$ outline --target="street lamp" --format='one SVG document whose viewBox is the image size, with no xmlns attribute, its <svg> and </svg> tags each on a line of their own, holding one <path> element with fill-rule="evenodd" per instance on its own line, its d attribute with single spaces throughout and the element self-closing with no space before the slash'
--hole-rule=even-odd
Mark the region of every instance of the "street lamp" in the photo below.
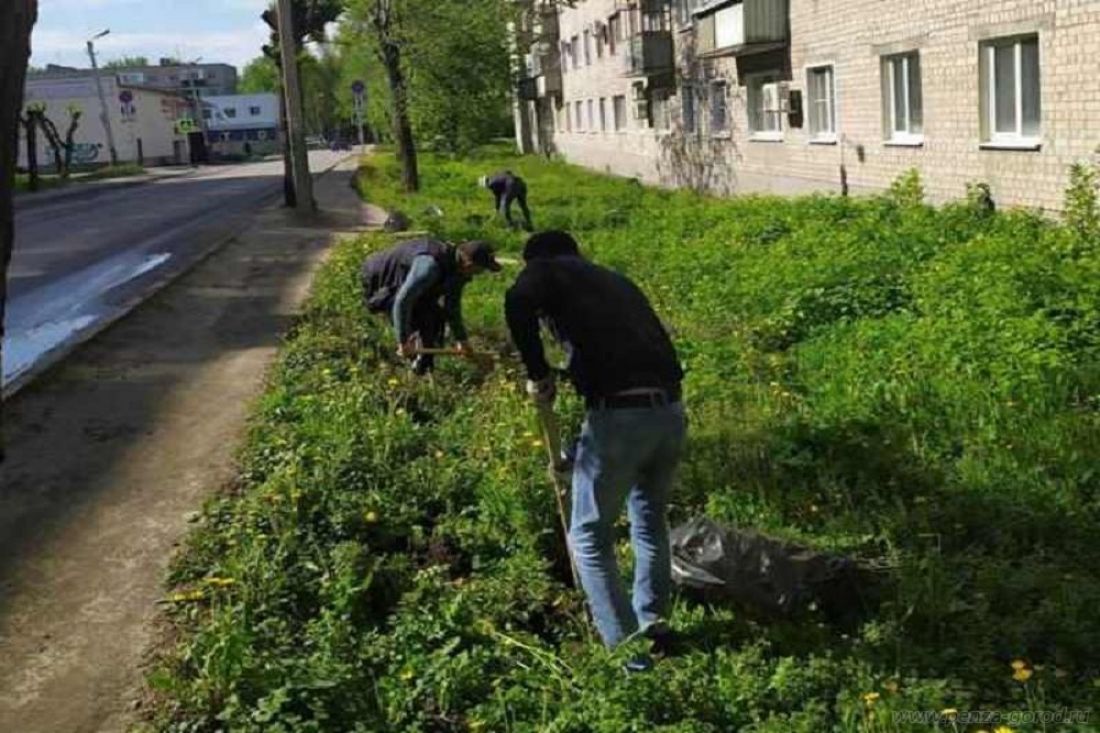
<svg viewBox="0 0 1100 733">
<path fill-rule="evenodd" d="M 106 29 L 87 40 L 87 49 L 91 63 L 101 108 L 101 119 L 104 126 L 108 142 L 111 164 L 118 165 L 118 156 L 105 97 L 100 76 L 94 48 L 94 41 L 109 34 L 111 29 Z"/>
</svg>

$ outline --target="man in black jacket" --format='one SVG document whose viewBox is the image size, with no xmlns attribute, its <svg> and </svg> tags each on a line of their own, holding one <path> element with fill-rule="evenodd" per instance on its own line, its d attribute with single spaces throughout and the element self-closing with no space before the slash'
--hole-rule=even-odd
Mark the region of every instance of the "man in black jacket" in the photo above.
<svg viewBox="0 0 1100 733">
<path fill-rule="evenodd" d="M 415 356 L 417 336 L 421 347 L 428 348 L 441 346 L 445 328 L 448 324 L 460 351 L 468 350 L 467 333 L 462 316 L 461 301 L 464 288 L 474 275 L 487 271 L 496 272 L 500 270 L 491 246 L 483 241 L 468 241 L 457 246 L 430 239 L 421 239 L 400 244 L 372 255 L 363 264 L 361 278 L 367 310 L 373 313 L 383 313 L 391 319 L 397 339 L 399 356 Z M 419 374 L 430 371 L 434 365 L 431 355 L 419 355 L 414 367 Z"/>
<path fill-rule="evenodd" d="M 495 211 L 502 215 L 510 226 L 515 226 L 511 213 L 512 202 L 518 203 L 524 218 L 523 227 L 525 231 L 533 231 L 532 219 L 527 203 L 527 187 L 524 180 L 510 171 L 506 169 L 491 176 L 485 176 L 480 179 L 481 186 L 493 192 L 495 199 Z"/>
<path fill-rule="evenodd" d="M 671 563 L 666 512 L 669 491 L 686 436 L 686 422 L 680 398 L 683 373 L 671 339 L 643 293 L 627 277 L 584 260 L 571 236 L 564 232 L 547 232 L 531 237 L 524 251 L 525 267 L 507 294 L 505 307 L 508 326 L 528 372 L 528 392 L 538 402 L 552 402 L 556 394 L 553 373 L 547 362 L 539 332 L 540 318 L 567 350 L 569 378 L 588 407 L 572 476 L 573 501 L 570 539 L 577 568 L 602 640 L 611 648 L 640 630 L 648 636 L 665 636 L 671 585 Z M 636 561 L 632 602 L 620 582 L 614 552 L 615 524 L 624 503 L 628 503 L 632 542 Z M 644 659 L 634 661 L 642 669 L 649 663 Z"/>
</svg>

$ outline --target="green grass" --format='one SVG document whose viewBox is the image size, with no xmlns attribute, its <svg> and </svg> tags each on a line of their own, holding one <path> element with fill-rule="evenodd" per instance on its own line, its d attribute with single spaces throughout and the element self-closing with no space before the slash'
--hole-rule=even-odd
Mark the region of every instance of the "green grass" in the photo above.
<svg viewBox="0 0 1100 733">
<path fill-rule="evenodd" d="M 76 183 L 137 176 L 146 173 L 145 168 L 137 164 L 129 163 L 123 163 L 116 165 L 96 168 L 90 172 L 86 173 L 74 172 L 73 176 L 67 180 L 52 174 L 39 176 L 39 191 L 48 190 Z M 17 174 L 15 180 L 15 192 L 29 192 L 29 177 L 25 174 Z"/>
<path fill-rule="evenodd" d="M 1100 544 L 1100 252 L 1093 229 L 1065 228 L 1020 211 L 990 217 L 964 203 L 937 210 L 920 204 L 919 181 L 909 177 L 882 198 L 720 199 L 652 189 L 534 158 L 517 159 L 490 148 L 472 160 L 424 159 L 424 193 L 407 198 L 395 189 L 396 166 L 388 155 L 371 159 L 360 180 L 367 197 L 450 239 L 487 237 L 514 255 L 523 241 L 491 218 L 491 197 L 474 186 L 479 175 L 507 165 L 526 176 L 537 226 L 571 229 L 590 258 L 628 273 L 640 283 L 672 330 L 686 366 L 692 438 L 672 507 L 674 522 L 698 513 L 873 560 L 888 569 L 883 606 L 860 628 L 843 631 L 816 617 L 773 623 L 736 610 L 678 600 L 673 623 L 692 640 L 693 650 L 639 677 L 620 672 L 621 657 L 599 648 L 585 622 L 582 598 L 566 589 L 553 500 L 518 369 L 512 362 L 488 377 L 463 364 L 445 363 L 434 384 L 412 378 L 394 361 L 392 335 L 362 314 L 356 272 L 363 255 L 392 241 L 378 234 L 341 244 L 319 274 L 306 313 L 289 338 L 256 416 L 237 485 L 210 504 L 173 570 L 168 608 L 174 632 L 149 680 L 156 695 L 148 726 L 160 731 L 591 731 L 764 732 L 992 730 L 997 726 L 905 721 L 901 711 L 1089 709 L 1100 701 L 1100 579 Z M 477 341 L 506 349 L 500 308 L 508 272 L 473 284 L 465 311 Z M 1016 722 L 1013 731 L 1096 731 L 1095 727 Z M 1012 678 L 1012 661 L 1023 660 L 1034 674 L 1024 683 Z M 580 415 L 575 397 L 562 406 L 573 421 Z M 430 204 L 446 212 L 438 221 L 425 212 Z"/>
</svg>

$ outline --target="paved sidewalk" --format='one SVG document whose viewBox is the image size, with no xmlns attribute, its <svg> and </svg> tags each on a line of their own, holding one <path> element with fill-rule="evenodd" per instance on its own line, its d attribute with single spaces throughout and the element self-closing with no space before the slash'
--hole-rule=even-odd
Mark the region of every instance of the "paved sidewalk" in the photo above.
<svg viewBox="0 0 1100 733">
<path fill-rule="evenodd" d="M 327 252 L 334 232 L 361 229 L 363 208 L 348 183 L 353 159 L 317 182 L 316 193 L 325 213 L 306 223 L 281 208 L 265 208 L 242 234 L 73 354 L 66 362 L 12 399 L 4 428 L 10 459 L 0 472 L 0 731 L 16 733 L 113 733 L 127 729 L 141 680 L 140 663 L 150 643 L 166 565 L 204 498 L 235 477 L 234 453 L 243 436 L 253 400 L 261 393 L 266 373 L 307 292 L 314 270 Z"/>
</svg>

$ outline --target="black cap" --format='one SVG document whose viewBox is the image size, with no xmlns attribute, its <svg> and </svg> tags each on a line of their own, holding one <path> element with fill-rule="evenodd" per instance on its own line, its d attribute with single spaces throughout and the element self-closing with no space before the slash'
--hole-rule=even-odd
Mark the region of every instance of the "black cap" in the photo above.
<svg viewBox="0 0 1100 733">
<path fill-rule="evenodd" d="M 525 261 L 530 261 L 534 259 L 559 257 L 580 256 L 579 247 L 575 239 L 567 232 L 560 230 L 552 230 L 536 234 L 529 238 L 525 246 L 523 254 Z"/>
<path fill-rule="evenodd" d="M 458 250 L 470 260 L 473 264 L 481 267 L 491 272 L 498 272 L 502 269 L 500 263 L 496 260 L 493 247 L 487 242 L 482 240 L 473 240 L 462 243 L 458 246 Z"/>
</svg>

